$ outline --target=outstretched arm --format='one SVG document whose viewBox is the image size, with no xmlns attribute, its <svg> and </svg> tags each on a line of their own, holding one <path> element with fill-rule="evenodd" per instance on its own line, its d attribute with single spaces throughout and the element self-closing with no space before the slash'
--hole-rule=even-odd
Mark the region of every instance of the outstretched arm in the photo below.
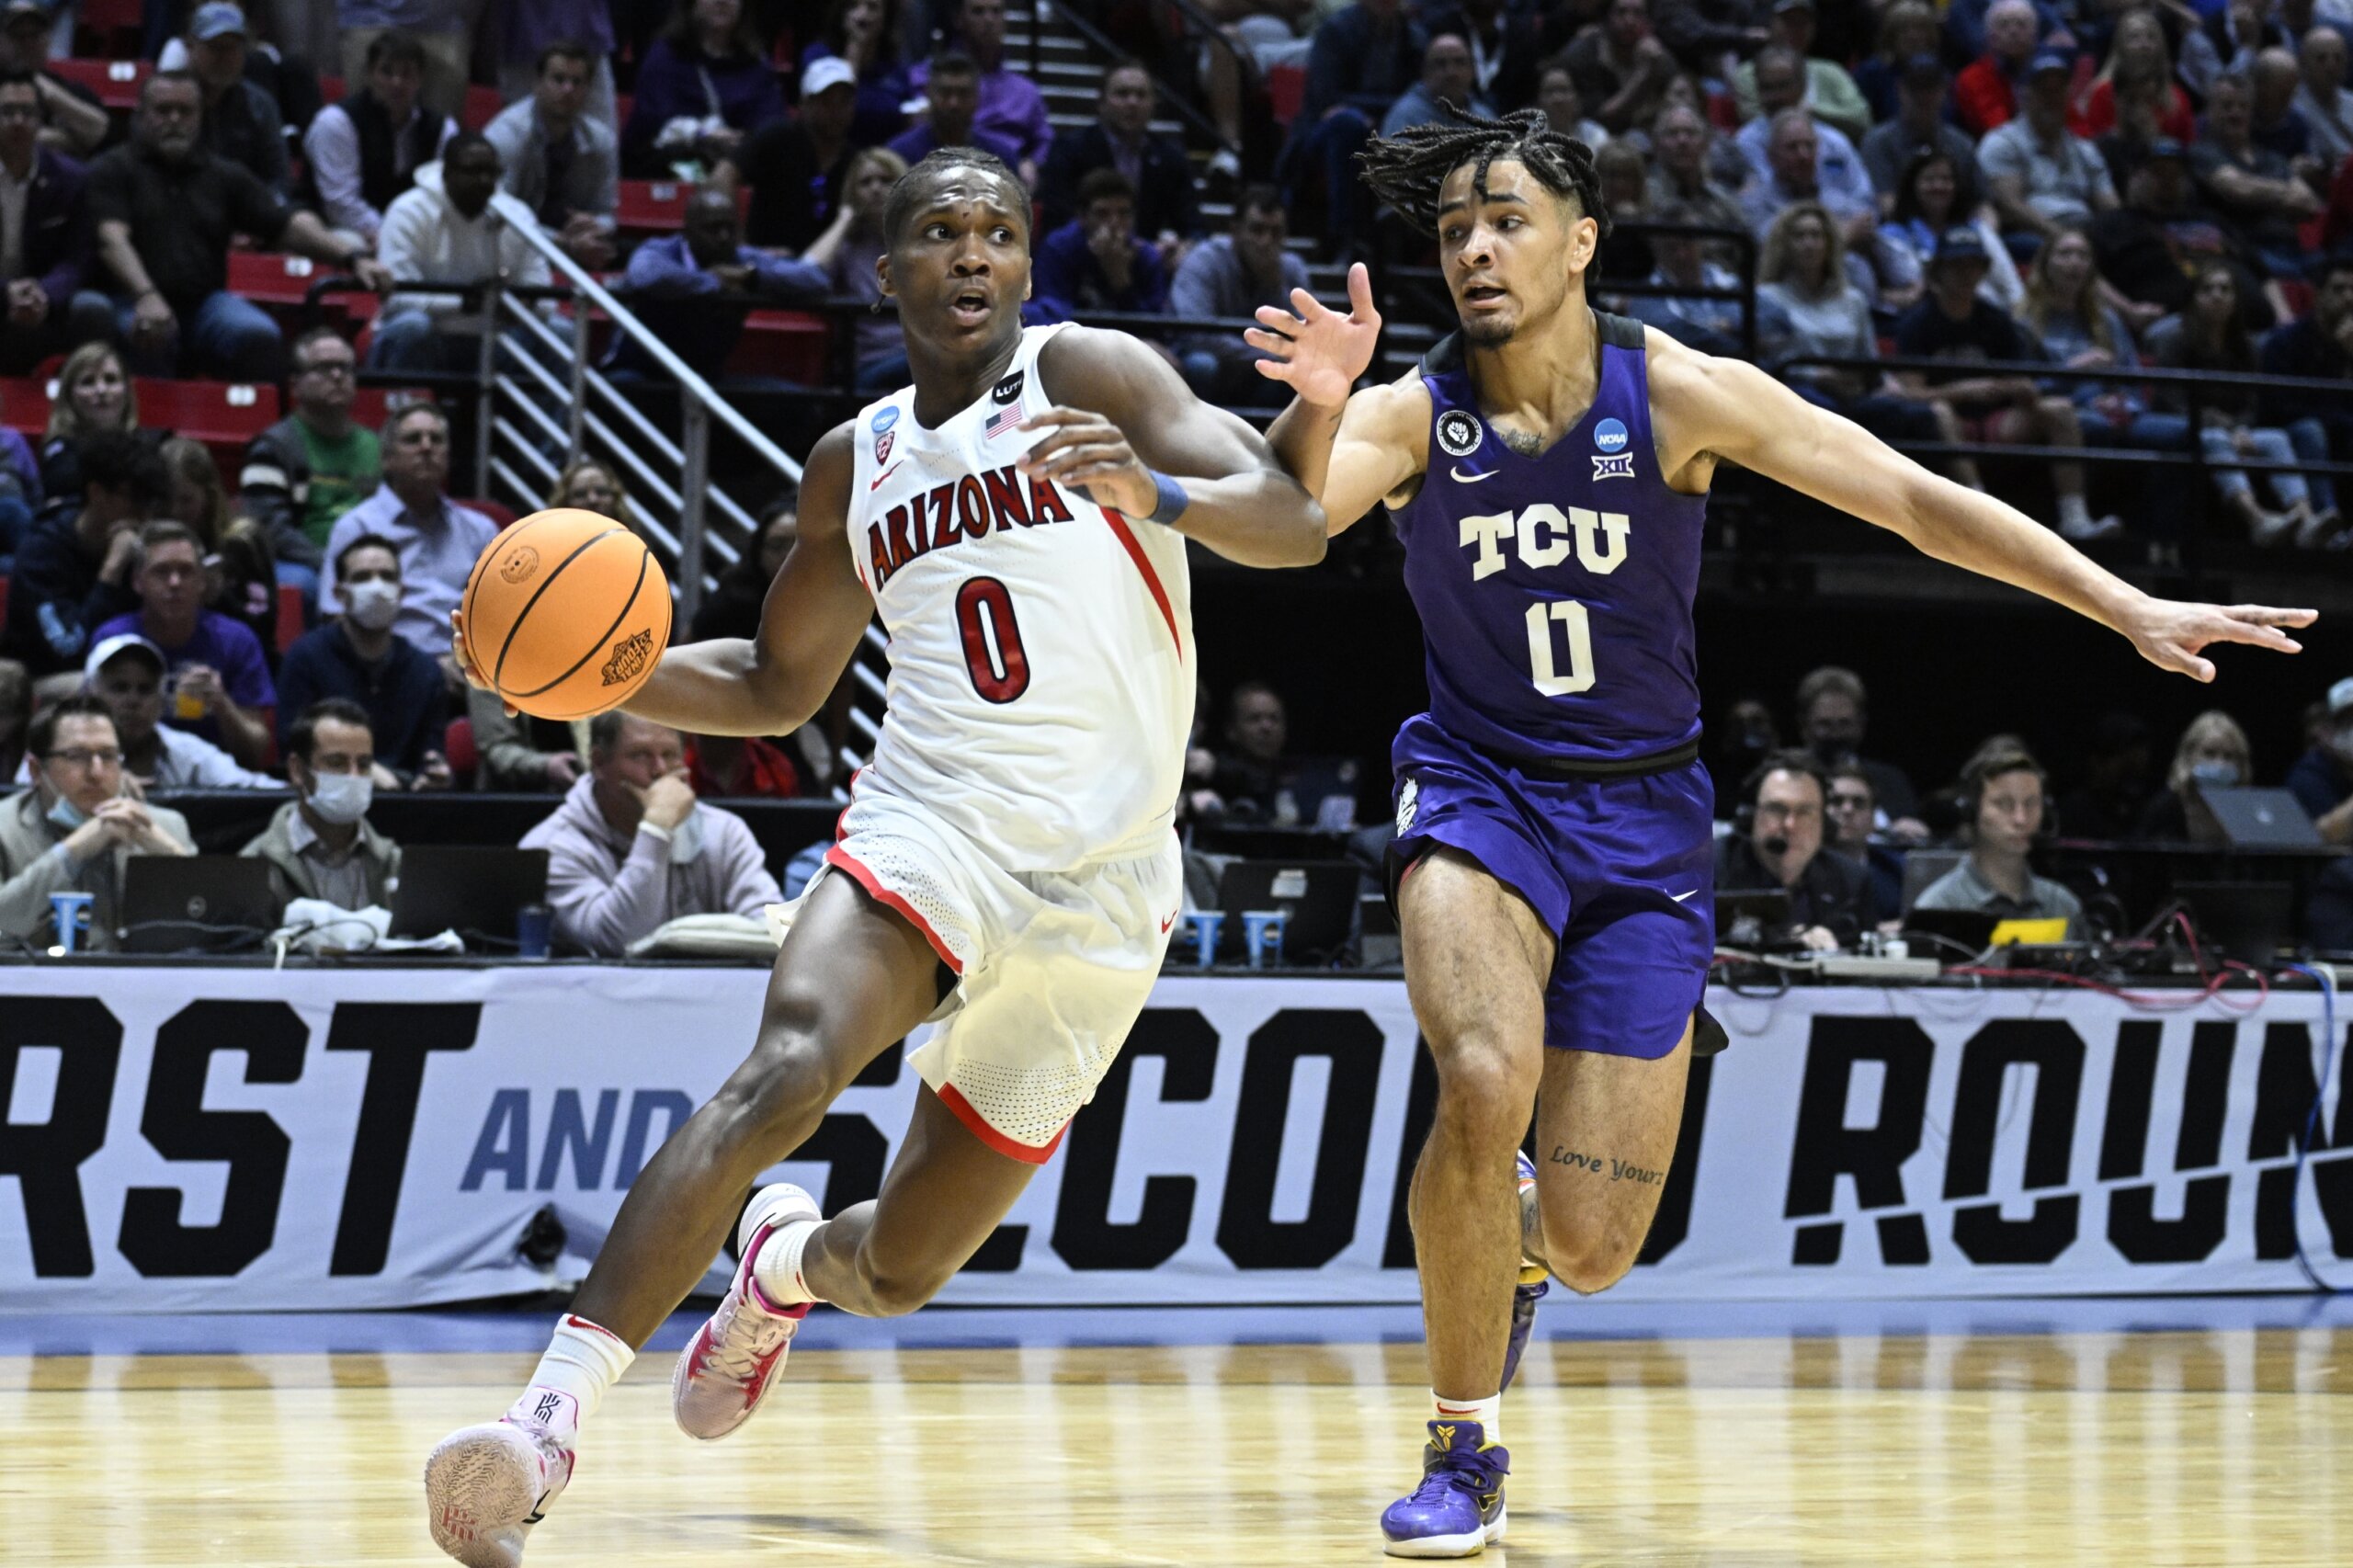
<svg viewBox="0 0 2353 1568">
<path fill-rule="evenodd" d="M 2313 610 L 2188 604 L 2153 598 L 2101 568 L 2052 532 L 2005 504 L 1931 473 L 1850 422 L 1806 403 L 1750 364 L 1696 354 L 1653 329 L 1646 336 L 1662 469 L 1673 475 L 1711 457 L 1730 460 L 1899 535 L 1930 556 L 2040 595 L 2122 633 L 2150 662 L 2201 681 L 2212 680 L 2215 667 L 2201 653 L 2210 644 L 2230 641 L 2294 653 L 2301 646 L 2279 629 L 2311 625 Z"/>
<path fill-rule="evenodd" d="M 722 639 L 669 647 L 626 710 L 691 734 L 779 737 L 795 731 L 821 708 L 856 650 L 872 614 L 872 598 L 858 575 L 847 532 L 847 500 L 853 463 L 850 426 L 844 424 L 824 437 L 810 455 L 800 494 L 800 536 L 767 595 L 759 634 L 753 640 Z M 489 687 L 468 659 L 461 616 L 454 615 L 456 650 L 467 677 L 475 687 Z"/>
<path fill-rule="evenodd" d="M 1021 428 L 1040 435 L 1017 465 L 1026 475 L 1081 488 L 1095 503 L 1142 520 L 1162 506 L 1152 470 L 1176 480 L 1186 503 L 1172 526 L 1227 558 L 1253 567 L 1312 565 L 1324 554 L 1326 533 L 1322 507 L 1278 463 L 1264 439 L 1236 416 L 1199 401 L 1160 354 L 1126 334 L 1074 327 L 1058 334 L 1040 353 L 1040 367 L 1057 405 L 1026 422 Z"/>
<path fill-rule="evenodd" d="M 1259 327 L 1245 330 L 1244 340 L 1267 356 L 1256 363 L 1261 376 L 1290 386 L 1295 396 L 1267 433 L 1276 458 L 1324 507 L 1329 531 L 1336 536 L 1419 472 L 1426 460 L 1427 402 L 1416 378 L 1352 394 L 1350 390 L 1372 361 L 1381 324 L 1364 265 L 1358 262 L 1348 272 L 1349 312 L 1345 316 L 1324 306 L 1304 290 L 1292 290 L 1293 313 L 1270 305 L 1258 308 Z"/>
</svg>

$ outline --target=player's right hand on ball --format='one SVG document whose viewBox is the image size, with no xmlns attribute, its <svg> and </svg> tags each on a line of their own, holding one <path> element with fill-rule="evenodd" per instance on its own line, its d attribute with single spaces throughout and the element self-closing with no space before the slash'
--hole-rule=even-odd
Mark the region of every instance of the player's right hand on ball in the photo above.
<svg viewBox="0 0 2353 1568">
<path fill-rule="evenodd" d="M 1290 385 L 1295 394 L 1313 406 L 1334 408 L 1345 403 L 1356 380 L 1364 374 L 1371 362 L 1382 321 L 1373 302 L 1367 267 L 1360 262 L 1351 266 L 1347 278 L 1349 311 L 1344 315 L 1326 307 L 1303 290 L 1293 290 L 1291 312 L 1278 306 L 1260 306 L 1255 313 L 1261 325 L 1244 331 L 1245 343 L 1269 356 L 1256 362 L 1260 375 Z"/>
</svg>

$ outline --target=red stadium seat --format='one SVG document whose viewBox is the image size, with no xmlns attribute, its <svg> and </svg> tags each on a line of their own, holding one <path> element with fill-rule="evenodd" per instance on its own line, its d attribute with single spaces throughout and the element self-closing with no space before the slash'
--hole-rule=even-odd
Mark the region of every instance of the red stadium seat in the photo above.
<svg viewBox="0 0 2353 1568">
<path fill-rule="evenodd" d="M 36 377 L 0 381 L 0 425 L 17 431 L 36 442 L 48 426 L 51 404 L 51 377 Z"/>
<path fill-rule="evenodd" d="M 264 305 L 299 306 L 304 303 L 309 288 L 319 278 L 331 275 L 332 270 L 308 257 L 281 253 L 233 251 L 228 257 L 228 287 L 231 292 Z"/>
<path fill-rule="evenodd" d="M 279 584 L 277 590 L 277 612 L 275 631 L 275 645 L 278 653 L 283 653 L 305 631 L 301 592 L 299 586 L 290 584 Z"/>
<path fill-rule="evenodd" d="M 627 125 L 633 105 L 633 94 L 616 92 L 615 97 L 615 116 L 614 124 L 618 127 Z"/>
<path fill-rule="evenodd" d="M 516 521 L 517 515 L 514 510 L 502 503 L 485 498 L 453 498 L 455 503 L 481 513 L 503 529 Z"/>
<path fill-rule="evenodd" d="M 676 232 L 683 227 L 685 206 L 693 187 L 681 181 L 624 180 L 619 181 L 618 226 L 622 232 L 648 233 Z"/>
<path fill-rule="evenodd" d="M 825 380 L 829 330 L 824 318 L 806 312 L 760 309 L 748 313 L 741 337 L 724 367 L 730 374 L 773 374 L 807 385 L 822 385 Z"/>
<path fill-rule="evenodd" d="M 277 387 L 197 381 L 178 381 L 139 378 L 134 381 L 142 426 L 173 430 L 176 435 L 203 444 L 224 472 L 234 472 L 249 441 L 280 416 L 279 396 Z"/>
<path fill-rule="evenodd" d="M 495 86 L 471 85 L 467 87 L 460 119 L 464 128 L 479 131 L 506 107 L 503 96 Z"/>
<path fill-rule="evenodd" d="M 356 391 L 351 417 L 355 423 L 371 429 L 380 428 L 390 415 L 392 403 L 434 402 L 434 394 L 427 390 L 377 387 L 362 387 Z"/>
<path fill-rule="evenodd" d="M 0 625 L 5 625 L 7 607 L 9 578 L 5 574 L 0 574 Z"/>
<path fill-rule="evenodd" d="M 152 62 L 73 58 L 50 60 L 46 68 L 63 79 L 90 90 L 109 109 L 135 108 L 140 87 L 155 68 Z"/>
<path fill-rule="evenodd" d="M 1272 118 L 1279 124 L 1288 125 L 1295 119 L 1303 103 L 1305 78 L 1304 67 L 1295 64 L 1281 64 L 1270 68 L 1266 74 Z"/>
<path fill-rule="evenodd" d="M 322 75 L 319 80 L 323 104 L 341 102 L 348 95 L 346 79 L 338 75 Z"/>
<path fill-rule="evenodd" d="M 460 787 L 468 787 L 480 764 L 469 717 L 459 717 L 450 721 L 446 728 L 442 749 L 445 758 Z"/>
</svg>

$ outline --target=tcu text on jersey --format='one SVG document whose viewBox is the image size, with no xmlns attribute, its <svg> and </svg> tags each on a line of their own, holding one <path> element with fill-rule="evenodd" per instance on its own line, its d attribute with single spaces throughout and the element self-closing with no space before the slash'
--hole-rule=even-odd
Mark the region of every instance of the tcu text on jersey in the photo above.
<svg viewBox="0 0 2353 1568">
<path fill-rule="evenodd" d="M 1536 504 L 1517 512 L 1462 517 L 1459 524 L 1461 546 L 1473 551 L 1471 576 L 1477 582 L 1505 567 L 1504 541 L 1516 540 L 1518 561 L 1529 568 L 1549 568 L 1565 563 L 1573 553 L 1586 570 L 1597 575 L 1608 575 L 1625 561 L 1630 516 L 1572 506 L 1565 511 L 1551 504 Z"/>
<path fill-rule="evenodd" d="M 883 518 L 869 525 L 870 561 L 878 591 L 893 573 L 929 551 L 983 538 L 993 531 L 1073 521 L 1074 513 L 1051 481 L 1026 479 L 1009 463 L 995 470 L 949 481 L 892 506 Z"/>
</svg>

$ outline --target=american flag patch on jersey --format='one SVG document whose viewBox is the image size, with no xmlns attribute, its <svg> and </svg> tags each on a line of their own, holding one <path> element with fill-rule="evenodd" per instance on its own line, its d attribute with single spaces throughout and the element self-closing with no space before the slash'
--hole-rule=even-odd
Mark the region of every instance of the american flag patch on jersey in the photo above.
<svg viewBox="0 0 2353 1568">
<path fill-rule="evenodd" d="M 1025 416 L 1018 403 L 999 412 L 985 421 L 983 427 L 985 438 L 994 438 L 1017 426 Z"/>
</svg>

